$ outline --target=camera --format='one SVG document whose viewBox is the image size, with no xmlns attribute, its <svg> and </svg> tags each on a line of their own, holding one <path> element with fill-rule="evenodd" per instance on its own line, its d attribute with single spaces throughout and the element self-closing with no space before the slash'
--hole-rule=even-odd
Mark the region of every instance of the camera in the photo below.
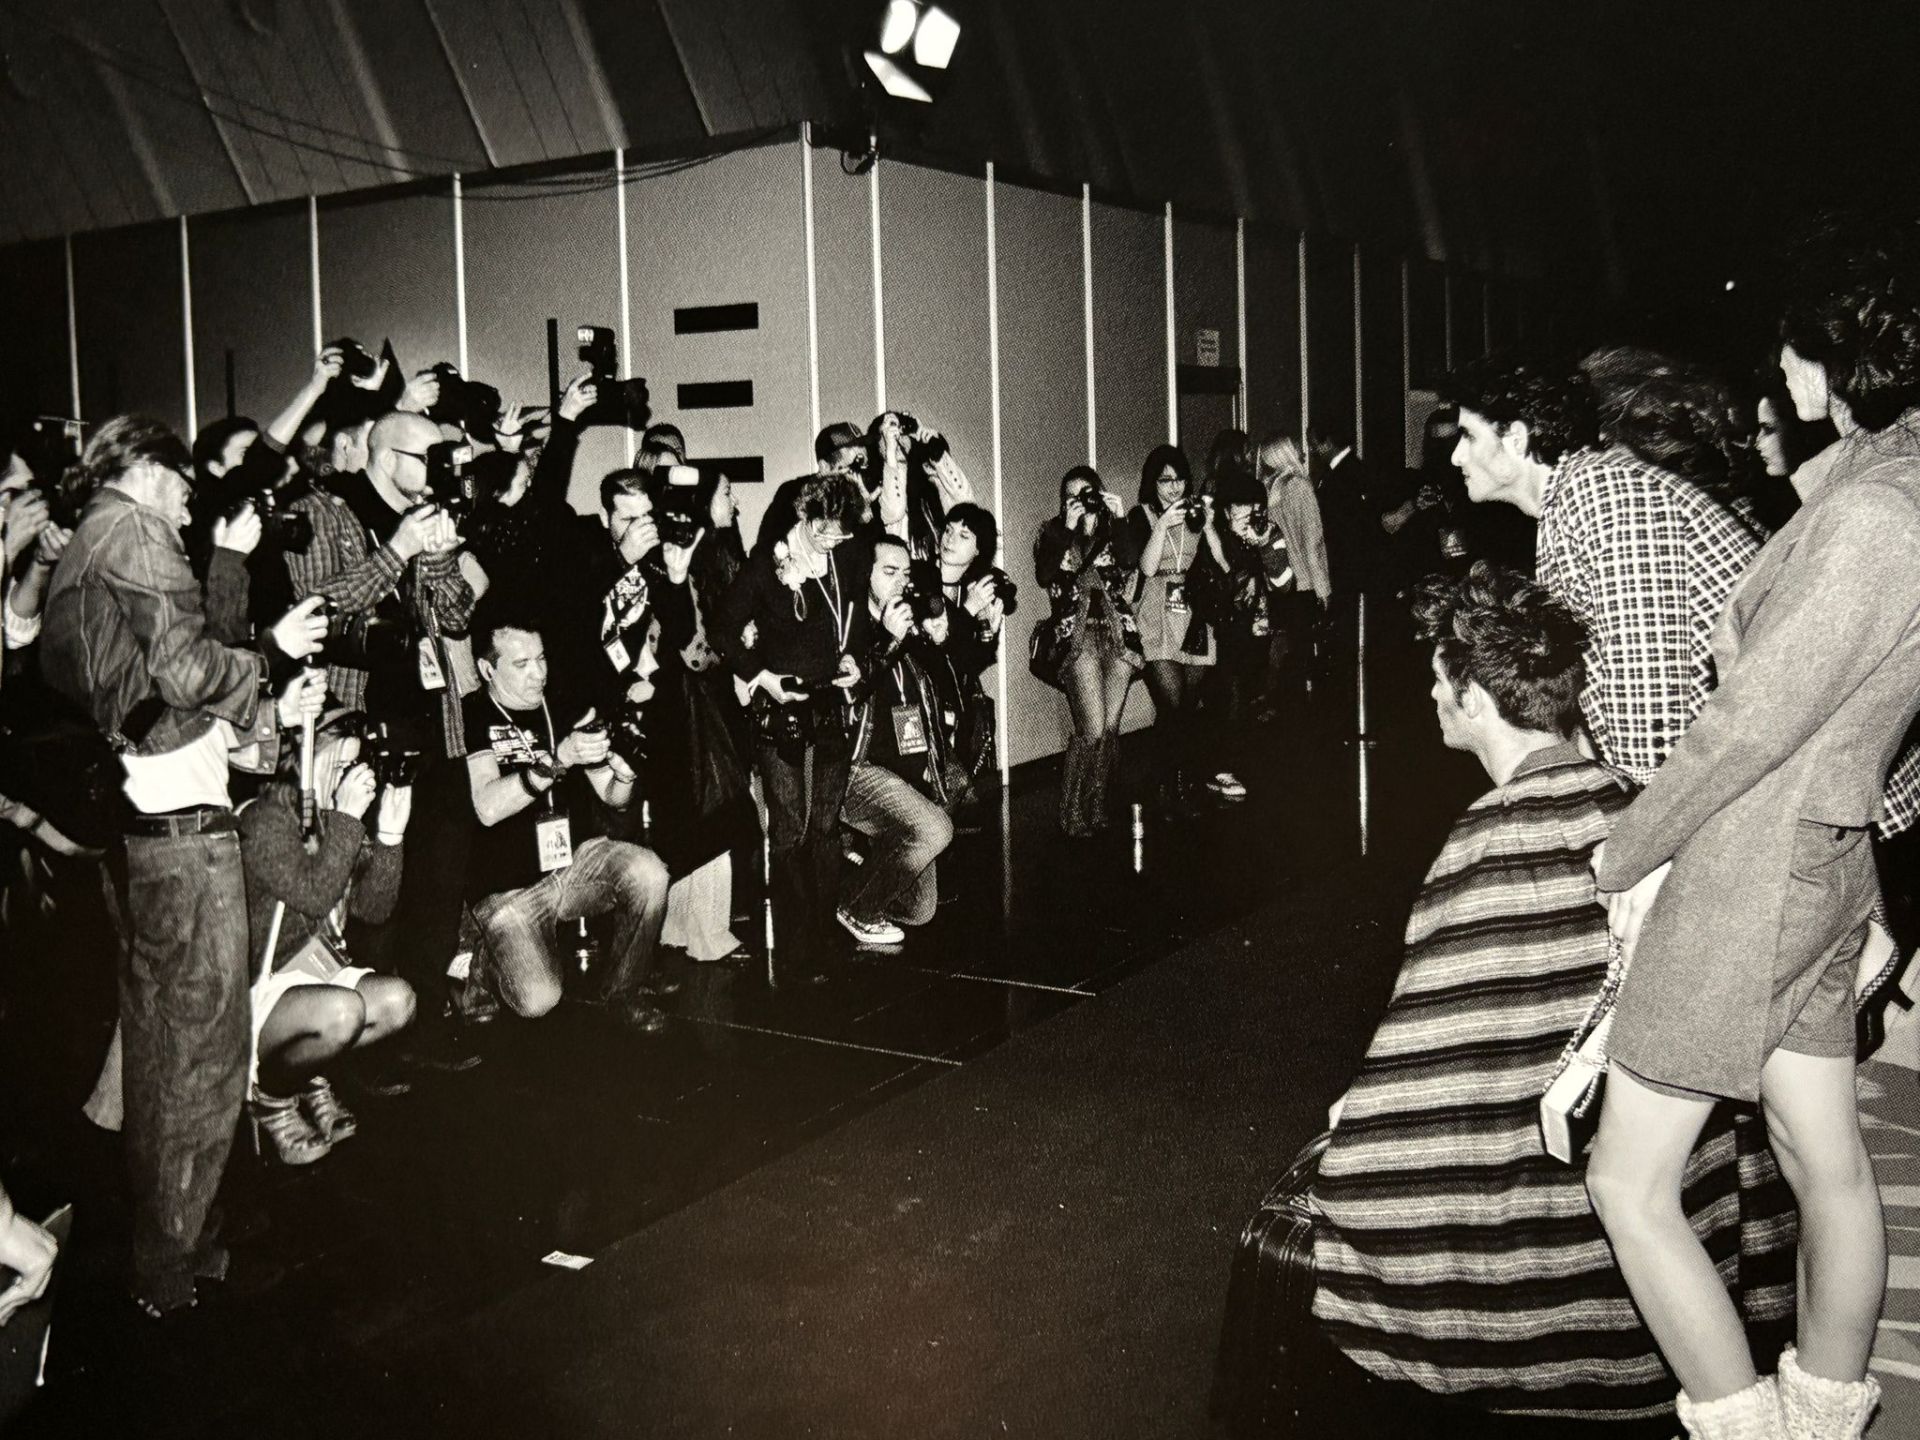
<svg viewBox="0 0 1920 1440">
<path fill-rule="evenodd" d="M 349 337 L 343 337 L 332 342 L 328 348 L 337 349 L 342 355 L 342 377 L 351 381 L 366 381 L 376 373 L 378 362 L 358 341 Z"/>
<path fill-rule="evenodd" d="M 1189 531 L 1197 533 L 1204 529 L 1206 515 L 1204 497 L 1197 493 L 1189 493 L 1184 503 L 1183 517 Z"/>
<path fill-rule="evenodd" d="M 484 439 L 492 436 L 503 411 L 502 399 L 496 387 L 465 378 L 454 363 L 443 361 L 432 366 L 429 371 L 439 382 L 439 398 L 426 413 L 436 423 L 455 425 L 468 435 L 476 435 Z"/>
<path fill-rule="evenodd" d="M 648 757 L 648 745 L 643 708 L 630 702 L 624 701 L 606 716 L 599 716 L 579 728 L 582 732 L 606 735 L 613 750 L 631 767 L 638 768 Z"/>
<path fill-rule="evenodd" d="M 916 627 L 945 614 L 948 607 L 938 567 L 931 562 L 916 561 L 910 567 L 906 584 L 901 597 L 910 607 Z"/>
<path fill-rule="evenodd" d="M 659 488 L 659 500 L 653 516 L 662 544 L 684 549 L 691 546 L 710 518 L 699 513 L 700 475 L 695 466 L 675 465 L 667 468 L 665 485 Z"/>
<path fill-rule="evenodd" d="M 618 343 L 612 328 L 584 324 L 577 328 L 578 357 L 587 367 L 597 391 L 596 401 L 580 418 L 580 423 L 621 425 L 634 430 L 644 430 L 650 416 L 650 396 L 646 380 L 640 377 L 620 379 Z"/>
<path fill-rule="evenodd" d="M 370 726 L 364 738 L 361 759 L 371 768 L 378 783 L 385 788 L 410 787 L 417 779 L 424 762 L 423 751 L 395 736 L 384 721 Z"/>
<path fill-rule="evenodd" d="M 314 532 L 311 518 L 291 509 L 292 505 L 310 492 L 311 487 L 304 477 L 297 473 L 265 485 L 243 496 L 228 512 L 226 517 L 230 524 L 249 506 L 254 510 L 262 525 L 262 543 L 284 553 L 304 554 L 312 542 Z"/>
<path fill-rule="evenodd" d="M 1018 611 L 1018 584 L 1002 569 L 993 566 L 982 578 L 990 584 L 992 598 L 999 601 L 1004 615 L 1010 617 Z"/>
<path fill-rule="evenodd" d="M 475 508 L 478 490 L 474 467 L 475 450 L 471 443 L 460 441 L 442 441 L 430 446 L 426 452 L 427 490 L 432 502 L 460 524 L 469 519 Z"/>
</svg>

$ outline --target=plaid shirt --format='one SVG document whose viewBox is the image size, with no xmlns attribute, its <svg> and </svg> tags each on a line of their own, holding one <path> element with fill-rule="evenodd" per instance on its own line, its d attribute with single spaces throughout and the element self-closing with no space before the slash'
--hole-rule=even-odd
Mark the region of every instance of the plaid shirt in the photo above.
<svg viewBox="0 0 1920 1440">
<path fill-rule="evenodd" d="M 408 567 L 388 545 L 374 545 L 367 531 L 344 500 L 318 491 L 297 501 L 294 508 L 311 520 L 314 536 L 304 553 L 287 555 L 288 568 L 297 598 L 321 592 L 340 612 L 365 615 L 397 588 L 401 588 L 414 622 L 421 633 L 441 637 L 465 634 L 475 605 L 475 594 L 458 567 L 457 552 L 419 555 L 412 565 L 412 584 L 406 585 Z M 328 666 L 328 690 L 340 703 L 356 709 L 364 707 L 369 676 L 365 670 L 339 665 Z M 441 696 L 443 738 L 449 755 L 463 754 L 460 698 L 451 679 Z M 442 643 L 440 661 L 443 674 L 453 675 Z"/>
<path fill-rule="evenodd" d="M 1723 506 L 1693 485 L 1615 448 L 1574 452 L 1560 459 L 1544 487 L 1538 534 L 1537 580 L 1563 599 L 1589 628 L 1588 673 L 1580 704 L 1595 743 L 1605 762 L 1644 786 L 1688 727 L 1717 682 L 1709 644 L 1713 627 L 1737 582 L 1760 548 L 1761 539 Z"/>
</svg>

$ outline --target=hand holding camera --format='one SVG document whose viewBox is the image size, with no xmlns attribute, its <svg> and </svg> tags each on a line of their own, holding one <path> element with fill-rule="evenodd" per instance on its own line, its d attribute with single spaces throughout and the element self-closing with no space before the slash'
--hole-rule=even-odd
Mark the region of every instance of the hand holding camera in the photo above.
<svg viewBox="0 0 1920 1440">
<path fill-rule="evenodd" d="M 914 624 L 914 614 L 912 608 L 903 596 L 897 596 L 887 602 L 880 615 L 881 623 L 888 634 L 897 642 L 904 639 Z"/>
<path fill-rule="evenodd" d="M 328 631 L 327 602 L 323 595 L 314 594 L 301 601 L 284 614 L 271 629 L 270 634 L 281 653 L 294 660 L 300 660 L 316 654 L 324 647 Z"/>
<path fill-rule="evenodd" d="M 389 785 L 381 793 L 376 823 L 376 835 L 384 840 L 397 841 L 404 833 L 410 820 L 413 792 L 411 785 Z"/>
<path fill-rule="evenodd" d="M 578 377 L 569 385 L 558 406 L 558 416 L 568 423 L 576 422 L 599 401 L 598 386 L 592 373 L 588 372 Z"/>
<path fill-rule="evenodd" d="M 456 544 L 458 536 L 451 523 L 436 504 L 426 503 L 408 510 L 402 517 L 388 544 L 403 564 L 425 551 L 449 548 L 445 543 L 450 533 Z"/>
<path fill-rule="evenodd" d="M 232 514 L 216 520 L 212 534 L 215 547 L 231 550 L 240 555 L 248 555 L 257 547 L 264 533 L 263 523 L 255 507 L 250 503 L 244 503 Z"/>
<path fill-rule="evenodd" d="M 611 750 L 611 743 L 606 732 L 605 722 L 598 720 L 594 710 L 590 709 L 556 747 L 556 757 L 561 764 L 570 767 L 594 767 L 604 762 Z"/>
<path fill-rule="evenodd" d="M 806 701 L 811 695 L 798 676 L 777 674 L 763 671 L 755 680 L 771 699 L 781 705 L 791 705 Z"/>
<path fill-rule="evenodd" d="M 372 768 L 364 763 L 356 763 L 343 772 L 336 784 L 332 798 L 332 808 L 362 821 L 371 805 L 377 789 L 377 782 Z"/>
</svg>

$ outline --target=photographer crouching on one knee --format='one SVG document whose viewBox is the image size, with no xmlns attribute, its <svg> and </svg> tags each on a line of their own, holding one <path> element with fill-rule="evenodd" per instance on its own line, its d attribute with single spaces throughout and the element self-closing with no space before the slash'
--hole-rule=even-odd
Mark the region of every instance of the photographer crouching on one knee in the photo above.
<svg viewBox="0 0 1920 1440">
<path fill-rule="evenodd" d="M 610 736 L 607 722 L 559 694 L 549 701 L 547 657 L 537 620 L 507 609 L 482 610 L 473 637 L 483 688 L 466 700 L 467 768 L 474 811 L 480 823 L 469 861 L 467 890 L 481 943 L 468 984 L 487 987 L 513 1012 L 528 1019 L 545 1014 L 562 998 L 562 964 L 555 923 L 613 913 L 616 929 L 605 979 L 596 995 L 628 1029 L 654 1035 L 667 1021 L 643 988 L 654 963 L 670 883 L 665 865 L 648 849 L 606 836 L 607 812 L 624 813 L 635 801 L 635 770 L 620 749 L 634 750 L 634 736 Z M 635 684 L 645 685 L 647 667 L 642 665 Z"/>
<path fill-rule="evenodd" d="M 134 1202 L 132 1294 L 154 1318 L 195 1304 L 197 1279 L 223 1280 L 229 1263 L 209 1217 L 245 1094 L 249 1046 L 247 907 L 236 821 L 228 788 L 229 752 L 256 745 L 270 768 L 278 730 L 318 712 L 324 693 L 320 672 L 300 672 L 276 690 L 272 676 L 320 648 L 327 628 L 316 598 L 299 604 L 263 635 L 261 651 L 220 643 L 209 631 L 205 603 L 183 547 L 193 462 L 183 442 L 156 420 L 121 416 L 102 425 L 86 446 L 81 466 L 96 489 L 52 579 L 42 640 L 42 665 L 49 684 L 87 711 L 118 752 L 125 775 L 124 899 L 130 933 L 121 955 L 120 1014 L 124 1047 L 125 1131 Z"/>
<path fill-rule="evenodd" d="M 911 559 L 906 542 L 890 534 L 875 539 L 863 622 L 854 631 L 857 645 L 864 631 L 870 645 L 862 668 L 866 683 L 855 714 L 852 767 L 840 818 L 869 841 L 865 860 L 845 889 L 836 918 L 861 946 L 896 946 L 904 940 L 903 926 L 921 926 L 933 918 L 938 898 L 935 862 L 953 840 L 953 827 L 945 809 L 946 745 L 938 698 L 922 660 L 934 647 L 915 608 L 945 603 L 937 588 L 925 596 L 910 595 Z"/>
</svg>

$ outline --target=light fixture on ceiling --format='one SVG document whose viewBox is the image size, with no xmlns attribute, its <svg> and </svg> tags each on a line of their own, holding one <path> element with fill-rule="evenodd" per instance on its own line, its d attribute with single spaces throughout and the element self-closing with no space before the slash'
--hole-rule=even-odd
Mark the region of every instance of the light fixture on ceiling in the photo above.
<svg viewBox="0 0 1920 1440">
<path fill-rule="evenodd" d="M 864 51 L 866 66 L 887 94 L 895 98 L 929 105 L 933 100 L 933 85 L 950 65 L 962 30 L 957 20 L 940 6 L 916 0 L 889 0 L 881 20 L 878 48 Z"/>
</svg>

